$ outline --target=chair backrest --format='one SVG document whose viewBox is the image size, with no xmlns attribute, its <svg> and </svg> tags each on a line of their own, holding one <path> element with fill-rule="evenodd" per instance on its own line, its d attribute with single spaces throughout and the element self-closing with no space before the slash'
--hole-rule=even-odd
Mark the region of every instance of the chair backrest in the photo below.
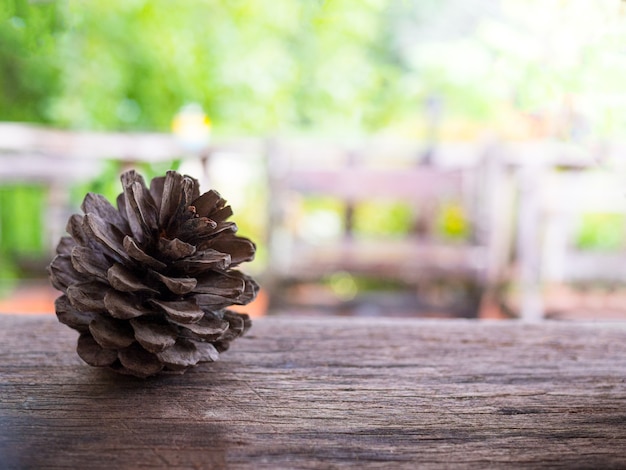
<svg viewBox="0 0 626 470">
<path fill-rule="evenodd" d="M 498 176 L 490 174 L 483 158 L 484 148 L 476 144 L 468 144 L 462 149 L 467 155 L 469 147 L 474 153 L 474 161 L 469 163 L 438 165 L 436 161 L 428 165 L 420 164 L 415 148 L 411 149 L 413 161 L 402 161 L 371 157 L 372 147 L 382 158 L 386 156 L 384 147 L 364 144 L 358 149 L 326 144 L 316 147 L 315 141 L 302 148 L 305 158 L 287 142 L 272 142 L 269 152 L 270 220 L 270 269 L 289 262 L 289 253 L 298 242 L 290 207 L 309 196 L 324 196 L 334 198 L 344 204 L 345 214 L 343 238 L 332 242 L 339 243 L 353 235 L 351 218 L 355 207 L 364 202 L 399 201 L 415 210 L 415 230 L 407 235 L 405 240 L 379 240 L 379 246 L 406 241 L 415 244 L 417 240 L 456 245 L 459 250 L 465 247 L 472 249 L 478 246 L 484 247 L 493 242 L 494 236 L 488 198 L 494 196 L 490 191 L 492 180 Z M 454 204 L 463 223 L 467 224 L 470 232 L 466 238 L 452 242 L 441 238 L 437 232 L 442 206 Z M 476 264 L 484 264 L 487 270 L 490 263 L 486 255 Z M 444 147 L 437 153 L 447 157 Z M 446 263 L 454 263 L 454 258 L 446 257 Z M 381 248 L 381 257 L 386 252 Z"/>
<path fill-rule="evenodd" d="M 594 245 L 594 240 L 589 241 L 590 246 L 580 246 L 582 230 L 593 232 L 608 229 L 602 227 L 602 217 L 592 216 L 612 216 L 617 223 L 626 225 L 626 175 L 592 168 L 582 171 L 567 171 L 549 170 L 544 176 L 544 182 L 542 190 L 542 216 L 543 225 L 542 270 L 544 282 L 588 282 L 599 281 L 626 282 L 626 241 L 613 247 L 606 247 Z M 624 227 L 615 227 L 616 232 L 623 231 Z M 585 228 L 584 223 L 591 224 Z"/>
<path fill-rule="evenodd" d="M 332 196 L 353 203 L 381 198 L 385 199 L 412 202 L 435 199 L 443 195 L 454 196 L 460 196 L 463 190 L 464 176 L 462 170 L 443 170 L 431 167 L 416 167 L 389 169 L 366 168 L 357 166 L 348 166 L 343 168 L 331 169 L 293 169 L 285 183 L 289 189 L 303 194 Z"/>
<path fill-rule="evenodd" d="M 559 293 L 560 287 L 567 287 L 563 292 L 568 292 L 572 283 L 606 281 L 626 281 L 626 253 L 623 249 L 611 252 L 584 249 L 578 245 L 577 240 L 585 214 L 611 214 L 626 217 L 625 172 L 616 170 L 610 172 L 606 166 L 613 158 L 609 149 L 602 147 L 587 147 L 555 142 L 537 142 L 530 145 L 517 145 L 515 154 L 509 162 L 517 167 L 519 194 L 519 204 L 517 230 L 517 282 L 520 294 L 520 318 L 533 321 L 543 318 L 554 306 L 553 288 L 556 287 L 559 299 L 568 299 Z"/>
</svg>

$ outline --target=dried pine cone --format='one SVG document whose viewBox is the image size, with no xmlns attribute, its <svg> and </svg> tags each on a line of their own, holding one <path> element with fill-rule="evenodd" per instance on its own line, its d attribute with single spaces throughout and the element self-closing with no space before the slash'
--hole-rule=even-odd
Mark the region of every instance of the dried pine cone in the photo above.
<svg viewBox="0 0 626 470">
<path fill-rule="evenodd" d="M 117 210 L 101 195 L 87 194 L 81 206 L 85 215 L 73 214 L 66 225 L 69 236 L 62 237 L 57 248 L 57 254 L 48 269 L 52 285 L 64 293 L 54 304 L 59 321 L 80 332 L 77 350 L 79 357 L 92 366 L 109 367 L 119 372 L 144 377 L 163 371 L 182 372 L 200 362 L 217 360 L 218 353 L 227 349 L 231 341 L 245 333 L 251 324 L 249 316 L 225 309 L 232 304 L 244 305 L 254 299 L 259 287 L 252 278 L 231 268 L 254 258 L 255 244 L 248 239 L 236 236 L 236 224 L 226 221 L 232 214 L 232 210 L 215 190 L 200 195 L 198 181 L 170 170 L 165 177 L 153 178 L 148 190 L 142 177 L 132 170 L 121 175 L 123 192 L 117 197 Z"/>
</svg>

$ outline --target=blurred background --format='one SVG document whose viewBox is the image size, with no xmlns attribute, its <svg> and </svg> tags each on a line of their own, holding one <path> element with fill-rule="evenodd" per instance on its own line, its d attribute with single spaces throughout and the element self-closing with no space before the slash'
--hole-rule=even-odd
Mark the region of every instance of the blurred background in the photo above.
<svg viewBox="0 0 626 470">
<path fill-rule="evenodd" d="M 47 284 L 45 271 L 70 214 L 77 212 L 85 192 L 95 191 L 113 200 L 120 191 L 119 173 L 135 167 L 148 179 L 172 168 L 199 178 L 204 190 L 214 187 L 232 204 L 241 234 L 258 242 L 258 259 L 243 269 L 258 277 L 263 289 L 257 301 L 246 309 L 255 315 L 287 314 L 603 320 L 626 318 L 626 2 L 615 0 L 307 0 L 189 0 L 182 2 L 135 0 L 0 0 L 0 312 L 51 313 L 56 293 Z"/>
</svg>

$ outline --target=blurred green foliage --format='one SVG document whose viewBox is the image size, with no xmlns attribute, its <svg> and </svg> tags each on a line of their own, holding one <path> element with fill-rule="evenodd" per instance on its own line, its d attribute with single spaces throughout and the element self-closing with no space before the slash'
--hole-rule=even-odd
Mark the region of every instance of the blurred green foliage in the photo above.
<svg viewBox="0 0 626 470">
<path fill-rule="evenodd" d="M 464 209 L 458 202 L 448 201 L 442 205 L 437 215 L 436 225 L 438 233 L 448 240 L 465 240 L 469 237 L 471 228 L 470 226 L 470 222 Z"/>
<path fill-rule="evenodd" d="M 192 0 L 181 2 L 135 0 L 40 2 L 13 0 L 4 3 L 1 17 L 0 62 L 10 72 L 2 86 L 7 101 L 0 108 L 0 120 L 24 120 L 50 123 L 71 128 L 168 131 L 173 114 L 187 101 L 203 104 L 219 132 L 249 133 L 258 134 L 281 129 L 332 127 L 344 123 L 378 127 L 390 118 L 385 101 L 400 98 L 392 85 L 402 68 L 393 62 L 384 28 L 386 1 L 362 0 L 356 3 L 342 2 L 275 0 L 270 1 Z"/>
<path fill-rule="evenodd" d="M 14 185 L 0 187 L 0 206 L 4 208 L 0 213 L 0 239 L 16 251 L 25 253 L 42 252 L 44 248 L 39 234 L 44 232 L 43 221 L 37 216 L 43 211 L 44 190 L 37 186 Z"/>
<path fill-rule="evenodd" d="M 626 237 L 626 218 L 623 214 L 607 213 L 590 213 L 584 215 L 580 223 L 580 227 L 577 235 L 576 246 L 581 249 L 586 250 L 615 251 L 624 248 Z"/>
<path fill-rule="evenodd" d="M 367 237 L 400 237 L 405 236 L 410 233 L 413 227 L 414 217 L 414 212 L 408 203 L 390 202 L 365 202 L 355 206 L 354 219 L 354 230 L 356 235 Z"/>
<path fill-rule="evenodd" d="M 409 203 L 393 201 L 362 201 L 353 206 L 353 235 L 362 238 L 402 238 L 411 234 L 416 228 L 416 224 L 419 217 L 419 208 L 412 207 Z M 330 197 L 311 196 L 303 198 L 300 202 L 300 218 L 305 219 L 299 223 L 314 233 L 308 234 L 311 238 L 338 237 L 345 230 L 346 214 L 347 205 L 340 200 Z M 471 228 L 464 209 L 458 202 L 450 201 L 443 201 L 435 210 L 435 219 L 434 235 L 444 240 L 465 240 L 470 234 Z M 316 224 L 324 226 L 316 228 Z"/>
<path fill-rule="evenodd" d="M 582 140 L 591 136 L 623 136 L 626 125 L 626 104 L 622 92 L 626 77 L 626 61 L 622 60 L 626 34 L 623 8 L 613 1 L 469 0 L 462 2 L 450 0 L 188 0 L 175 2 L 168 0 L 0 0 L 0 121 L 24 121 L 74 129 L 169 132 L 173 115 L 186 103 L 198 102 L 211 118 L 216 136 L 297 133 L 355 136 L 382 130 L 412 138 L 475 139 L 486 129 L 514 139 L 545 137 L 546 129 L 557 129 L 549 136 Z M 41 209 L 44 199 L 38 189 L 5 187 L 0 195 L 0 256 L 5 267 L 18 252 L 41 253 L 42 247 Z M 355 222 L 360 232 L 403 231 L 410 222 L 402 205 L 384 208 L 362 207 Z M 119 191 L 115 164 L 111 162 L 100 179 L 74 189 L 75 201 L 87 191 L 102 192 L 112 199 Z M 445 232 L 465 236 L 462 214 L 451 209 L 438 221 Z M 148 179 L 163 168 L 140 168 Z M 583 244 L 604 243 L 586 233 Z M 263 223 L 256 218 L 248 225 L 255 231 Z"/>
<path fill-rule="evenodd" d="M 2 185 L 0 191 L 0 296 L 7 285 L 12 285 L 14 280 L 24 274 L 18 264 L 18 260 L 32 260 L 46 255 L 46 246 L 44 245 L 45 231 L 43 222 L 45 195 L 44 189 L 35 185 Z"/>
<path fill-rule="evenodd" d="M 56 2 L 49 2 L 36 4 L 23 0 L 1 0 L 0 8 L 0 120 L 11 121 L 22 121 L 46 123 L 56 123 L 56 119 L 48 113 L 51 100 L 63 93 L 61 77 L 63 63 L 59 62 L 59 35 L 66 30 L 64 19 Z"/>
<path fill-rule="evenodd" d="M 216 132 L 261 135 L 273 132 L 360 133 L 393 128 L 424 138 L 426 100 L 433 96 L 441 97 L 446 120 L 461 116 L 476 122 L 501 124 L 502 112 L 511 106 L 522 112 L 549 113 L 572 97 L 595 132 L 608 133 L 623 132 L 626 114 L 617 97 L 626 78 L 626 65 L 619 57 L 626 35 L 623 14 L 616 3 L 608 0 L 550 2 L 518 0 L 488 1 L 468 0 L 465 7 L 452 0 L 307 0 L 187 0 L 179 3 L 166 0 L 75 0 L 53 1 L 1 0 L 0 11 L 0 119 L 48 123 L 69 128 L 168 131 L 173 115 L 186 102 L 199 102 L 213 120 Z"/>
</svg>

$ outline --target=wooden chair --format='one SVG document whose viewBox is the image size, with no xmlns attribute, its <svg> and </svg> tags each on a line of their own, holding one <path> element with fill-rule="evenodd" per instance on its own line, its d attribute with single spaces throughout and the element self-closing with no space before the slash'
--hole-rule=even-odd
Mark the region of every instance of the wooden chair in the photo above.
<svg viewBox="0 0 626 470">
<path fill-rule="evenodd" d="M 546 167 L 538 176 L 537 198 L 540 202 L 537 207 L 535 240 L 538 246 L 538 254 L 535 267 L 536 279 L 531 290 L 526 295 L 534 299 L 535 309 L 530 312 L 529 319 L 548 318 L 575 318 L 583 310 L 587 318 L 591 314 L 604 318 L 623 317 L 626 309 L 626 242 L 610 248 L 580 246 L 579 239 L 585 217 L 593 214 L 615 216 L 626 225 L 626 173 L 611 171 L 596 166 L 583 169 L 566 170 Z M 615 227 L 618 234 L 621 228 Z"/>
<path fill-rule="evenodd" d="M 506 303 L 524 321 L 536 321 L 549 317 L 565 317 L 582 310 L 588 313 L 592 303 L 605 313 L 615 308 L 592 294 L 588 303 L 582 291 L 602 285 L 605 291 L 626 281 L 626 248 L 612 252 L 581 249 L 576 240 L 585 214 L 614 214 L 626 216 L 626 198 L 623 192 L 626 170 L 618 167 L 625 148 L 613 145 L 582 146 L 571 143 L 545 140 L 535 142 L 517 143 L 502 148 L 503 160 L 515 175 L 517 191 L 515 266 L 513 272 L 516 290 L 506 295 Z M 612 299 L 619 299 L 619 296 L 605 296 L 610 304 Z"/>
<path fill-rule="evenodd" d="M 474 316 L 492 300 L 503 277 L 510 247 L 510 211 L 502 206 L 512 202 L 503 166 L 498 165 L 498 158 L 478 145 L 463 146 L 460 151 L 474 155 L 474 161 L 462 160 L 463 165 L 440 166 L 436 160 L 430 165 L 420 165 L 417 161 L 401 163 L 388 158 L 398 147 L 385 148 L 367 143 L 359 148 L 347 148 L 332 144 L 275 142 L 269 148 L 268 170 L 270 191 L 269 258 L 266 285 L 271 287 L 271 305 L 276 308 L 288 306 L 288 287 L 306 282 L 318 282 L 335 273 L 347 273 L 352 276 L 378 279 L 383 282 L 396 281 L 418 291 L 417 301 L 428 312 L 446 312 L 456 316 Z M 372 201 L 395 201 L 407 204 L 412 210 L 413 229 L 403 237 L 364 237 L 354 230 L 354 215 L 360 204 Z M 308 241 L 302 232 L 301 201 L 310 196 L 324 196 L 340 202 L 344 208 L 342 230 L 337 236 L 321 241 Z M 444 207 L 451 203 L 462 210 L 469 226 L 467 236 L 461 240 L 449 240 L 438 233 L 436 221 Z M 446 157 L 453 150 L 441 147 L 436 154 Z M 443 285 L 453 286 L 446 292 L 441 290 Z M 464 296 L 459 296 L 459 289 L 466 291 Z"/>
</svg>

